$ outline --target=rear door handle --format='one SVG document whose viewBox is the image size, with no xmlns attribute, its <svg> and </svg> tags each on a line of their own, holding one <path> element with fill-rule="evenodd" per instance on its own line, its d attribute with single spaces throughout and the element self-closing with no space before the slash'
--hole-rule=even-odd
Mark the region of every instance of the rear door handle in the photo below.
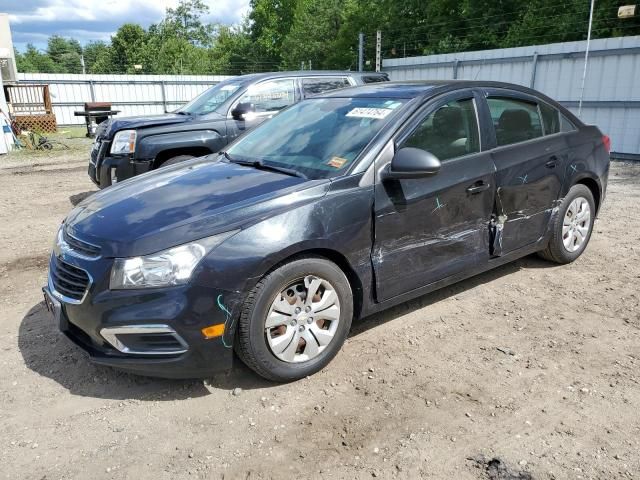
<svg viewBox="0 0 640 480">
<path fill-rule="evenodd" d="M 558 157 L 554 155 L 550 157 L 548 162 L 545 165 L 546 167 L 551 169 L 556 167 L 558 162 Z"/>
<path fill-rule="evenodd" d="M 482 182 L 478 182 L 466 188 L 466 192 L 470 194 L 476 194 L 487 190 L 490 188 L 490 184 Z"/>
</svg>

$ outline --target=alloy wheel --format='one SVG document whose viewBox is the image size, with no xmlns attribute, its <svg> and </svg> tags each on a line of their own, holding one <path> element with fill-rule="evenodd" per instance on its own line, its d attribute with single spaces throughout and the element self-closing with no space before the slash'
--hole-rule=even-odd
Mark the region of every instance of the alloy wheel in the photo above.
<svg viewBox="0 0 640 480">
<path fill-rule="evenodd" d="M 581 248 L 588 236 L 591 225 L 591 213 L 589 203 L 584 197 L 577 197 L 572 201 L 567 210 L 564 217 L 562 231 L 563 244 L 566 250 L 572 253 Z"/>
</svg>

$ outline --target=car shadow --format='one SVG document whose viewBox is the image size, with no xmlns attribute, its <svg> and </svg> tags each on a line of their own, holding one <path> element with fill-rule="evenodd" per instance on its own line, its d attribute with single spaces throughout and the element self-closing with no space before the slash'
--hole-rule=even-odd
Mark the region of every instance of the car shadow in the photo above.
<svg viewBox="0 0 640 480">
<path fill-rule="evenodd" d="M 541 259 L 534 254 L 506 264 L 427 294 L 400 304 L 383 311 L 361 319 L 353 323 L 350 334 L 351 338 L 402 316 L 424 308 L 453 296 L 459 295 L 469 290 L 498 279 L 512 274 L 524 268 L 528 269 L 549 268 L 558 267 L 558 265 Z"/>
<path fill-rule="evenodd" d="M 204 380 L 178 380 L 147 377 L 131 374 L 107 367 L 93 364 L 86 353 L 59 332 L 42 301 L 32 307 L 21 321 L 18 337 L 18 347 L 26 366 L 35 373 L 54 381 L 75 395 L 107 399 L 125 400 L 132 399 L 147 401 L 168 401 L 207 396 L 215 389 L 230 390 L 238 387 L 246 390 L 269 387 L 275 384 L 259 377 L 238 360 L 232 371 Z"/>
<path fill-rule="evenodd" d="M 232 371 L 204 380 L 174 380 L 144 377 L 93 364 L 87 354 L 62 335 L 52 323 L 52 319 L 42 301 L 32 307 L 24 317 L 19 327 L 18 346 L 27 367 L 34 372 L 59 384 L 75 395 L 108 399 L 135 399 L 145 401 L 166 401 L 200 397 L 208 395 L 214 390 L 231 390 L 237 387 L 246 390 L 274 387 L 278 384 L 262 379 L 236 358 Z M 526 257 L 447 287 L 354 322 L 350 336 L 351 338 L 407 314 L 513 273 L 523 268 L 547 268 L 555 265 L 533 257 Z"/>
</svg>

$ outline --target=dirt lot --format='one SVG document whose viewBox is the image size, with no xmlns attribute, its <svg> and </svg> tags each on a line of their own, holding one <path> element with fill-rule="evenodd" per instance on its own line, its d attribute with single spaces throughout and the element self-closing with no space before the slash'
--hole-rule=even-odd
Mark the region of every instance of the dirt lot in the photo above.
<svg viewBox="0 0 640 480">
<path fill-rule="evenodd" d="M 586 255 L 570 266 L 558 267 L 530 257 L 359 322 L 339 356 L 323 372 L 294 384 L 278 385 L 265 382 L 240 365 L 232 374 L 205 381 L 168 381 L 137 377 L 92 365 L 85 355 L 57 332 L 43 306 L 40 290 L 45 281 L 48 252 L 57 226 L 81 195 L 94 189 L 86 174 L 87 141 L 75 139 L 72 151 L 35 155 L 14 155 L 0 160 L 0 478 L 25 479 L 337 478 L 532 479 L 611 479 L 640 477 L 640 315 L 638 285 L 640 281 L 640 165 L 613 164 L 608 196 Z"/>
</svg>

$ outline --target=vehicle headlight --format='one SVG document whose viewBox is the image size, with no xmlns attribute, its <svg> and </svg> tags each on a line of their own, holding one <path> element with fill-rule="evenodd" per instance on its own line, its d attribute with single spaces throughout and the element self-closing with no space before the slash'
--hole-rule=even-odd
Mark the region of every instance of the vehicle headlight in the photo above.
<svg viewBox="0 0 640 480">
<path fill-rule="evenodd" d="M 149 255 L 129 258 L 120 258 L 116 259 L 112 268 L 110 282 L 110 289 L 132 289 L 164 287 L 185 284 L 190 280 L 194 270 L 203 257 L 229 237 L 239 231 L 235 230 L 182 245 Z"/>
<path fill-rule="evenodd" d="M 111 154 L 127 154 L 134 153 L 135 149 L 137 134 L 136 130 L 122 130 L 117 132 L 114 138 L 111 148 Z"/>
</svg>

